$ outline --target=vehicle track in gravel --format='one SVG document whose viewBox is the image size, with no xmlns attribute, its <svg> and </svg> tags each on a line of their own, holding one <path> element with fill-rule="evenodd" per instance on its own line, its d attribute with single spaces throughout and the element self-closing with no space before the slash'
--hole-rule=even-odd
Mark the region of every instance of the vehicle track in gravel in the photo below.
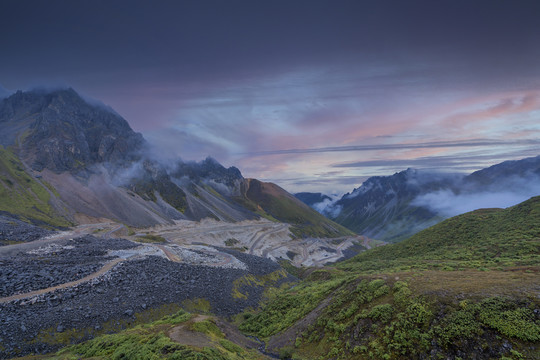
<svg viewBox="0 0 540 360">
<path fill-rule="evenodd" d="M 253 255 L 256 250 L 259 250 L 258 246 L 261 241 L 262 240 L 272 234 L 280 232 L 286 229 L 289 226 L 286 224 L 282 224 L 281 226 L 275 229 L 269 229 L 267 230 L 263 229 L 260 234 L 254 241 L 251 246 L 249 250 L 249 254 Z M 265 251 L 261 251 L 262 254 Z"/>
<path fill-rule="evenodd" d="M 113 260 L 106 263 L 101 269 L 78 280 L 73 281 L 61 284 L 51 287 L 20 294 L 18 294 L 7 297 L 0 298 L 0 303 L 6 303 L 14 300 L 18 300 L 28 298 L 55 291 L 60 289 L 64 289 L 69 287 L 73 287 L 86 282 L 93 280 L 106 273 L 119 263 L 125 260 L 121 258 L 117 258 Z"/>
</svg>

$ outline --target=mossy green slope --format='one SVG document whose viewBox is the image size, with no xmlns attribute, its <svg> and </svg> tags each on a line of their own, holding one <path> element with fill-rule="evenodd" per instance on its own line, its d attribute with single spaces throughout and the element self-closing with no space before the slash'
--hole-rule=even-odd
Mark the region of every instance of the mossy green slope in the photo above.
<svg viewBox="0 0 540 360">
<path fill-rule="evenodd" d="M 540 262 L 540 195 L 508 209 L 482 209 L 451 218 L 423 231 L 400 243 L 374 249 L 369 252 L 363 253 L 339 265 L 340 269 L 363 271 L 400 271 L 421 268 L 440 268 L 446 266 L 450 268 L 481 268 L 500 269 L 518 266 L 538 266 Z"/>
<path fill-rule="evenodd" d="M 255 179 L 247 179 L 244 183 L 243 196 L 235 199 L 237 202 L 251 210 L 265 217 L 288 223 L 292 225 L 291 230 L 296 237 L 329 237 L 352 236 L 353 232 L 323 216 L 275 184 L 262 182 Z"/>
<path fill-rule="evenodd" d="M 540 233 L 540 196 L 508 209 L 481 210 L 453 218 L 420 233 L 402 243 L 370 250 L 332 268 L 314 271 L 297 286 L 273 294 L 259 311 L 245 314 L 241 329 L 266 340 L 270 350 L 295 359 L 401 359 L 424 358 L 477 359 L 540 359 L 540 308 L 538 274 L 540 267 L 539 249 Z"/>
<path fill-rule="evenodd" d="M 28 356 L 23 359 L 63 360 L 82 359 L 133 359 L 156 360 L 160 359 L 183 360 L 241 360 L 264 359 L 257 351 L 246 349 L 226 339 L 224 335 L 211 318 L 201 321 L 193 321 L 194 315 L 181 310 L 175 314 L 167 316 L 160 320 L 147 324 L 141 325 L 113 334 L 103 335 L 82 343 L 67 347 L 52 355 L 38 356 Z M 177 326 L 181 326 L 187 332 L 201 333 L 196 337 L 205 339 L 202 346 L 186 345 L 173 341 L 168 334 Z"/>
<path fill-rule="evenodd" d="M 47 225 L 55 227 L 63 227 L 71 225 L 56 213 L 50 204 L 51 195 L 49 191 L 54 191 L 46 188 L 27 173 L 19 159 L 10 148 L 6 149 L 0 146 L 0 211 L 5 211 L 18 216 L 22 219 L 43 225 Z"/>
</svg>

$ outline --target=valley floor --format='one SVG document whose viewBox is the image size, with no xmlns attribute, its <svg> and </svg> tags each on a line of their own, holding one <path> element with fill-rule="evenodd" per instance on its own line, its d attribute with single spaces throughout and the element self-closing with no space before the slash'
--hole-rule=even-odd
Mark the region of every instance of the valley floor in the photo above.
<svg viewBox="0 0 540 360">
<path fill-rule="evenodd" d="M 371 247 L 374 243 L 363 237 L 351 237 L 332 239 L 291 239 L 289 225 L 262 220 L 231 223 L 209 220 L 199 222 L 179 221 L 175 224 L 145 229 L 132 229 L 121 224 L 109 221 L 81 225 L 66 231 L 49 234 L 36 240 L 24 242 L 13 241 L 10 245 L 0 246 L 0 357 L 49 352 L 68 344 L 156 319 L 182 308 L 225 316 L 235 315 L 250 307 L 256 308 L 265 289 L 293 280 L 274 260 L 288 259 L 295 266 L 319 266 L 345 257 L 347 251 L 354 253 Z M 182 336 L 182 328 L 178 327 L 170 333 L 173 340 Z M 236 337 L 241 335 L 229 329 Z"/>
</svg>

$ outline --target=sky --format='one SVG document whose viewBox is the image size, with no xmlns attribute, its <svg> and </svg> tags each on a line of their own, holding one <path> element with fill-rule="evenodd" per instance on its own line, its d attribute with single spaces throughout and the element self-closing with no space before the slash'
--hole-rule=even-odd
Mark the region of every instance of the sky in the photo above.
<svg viewBox="0 0 540 360">
<path fill-rule="evenodd" d="M 115 109 L 165 157 L 199 161 L 210 155 L 226 166 L 237 166 L 245 176 L 275 182 L 290 192 L 309 191 L 337 194 L 350 191 L 372 175 L 390 175 L 409 167 L 438 171 L 467 173 L 504 161 L 540 155 L 540 2 L 523 0 L 353 1 L 254 0 L 138 1 L 93 0 L 61 1 L 0 0 L 0 94 L 46 86 L 68 86 Z"/>
</svg>

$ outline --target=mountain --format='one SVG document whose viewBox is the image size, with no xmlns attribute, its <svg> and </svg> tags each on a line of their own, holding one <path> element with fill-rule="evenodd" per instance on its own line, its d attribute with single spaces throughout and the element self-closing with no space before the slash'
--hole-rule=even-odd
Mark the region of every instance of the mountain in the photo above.
<svg viewBox="0 0 540 360">
<path fill-rule="evenodd" d="M 447 219 L 436 225 L 424 230 L 401 242 L 384 248 L 373 249 L 368 255 L 361 254 L 340 265 L 344 269 L 360 269 L 364 271 L 374 270 L 382 266 L 385 270 L 400 271 L 416 268 L 430 268 L 434 269 L 444 266 L 455 268 L 493 268 L 521 266 L 536 266 L 540 261 L 540 195 L 515 206 L 505 209 L 480 209 Z"/>
<path fill-rule="evenodd" d="M 301 201 L 307 205 L 313 208 L 315 204 L 317 204 L 325 202 L 325 201 L 330 202 L 332 199 L 328 196 L 321 193 L 299 192 L 301 193 L 295 193 L 294 196 Z"/>
<path fill-rule="evenodd" d="M 130 226 L 141 227 L 170 223 L 180 219 L 198 220 L 208 217 L 225 221 L 239 221 L 264 217 L 291 222 L 296 236 L 332 236 L 351 235 L 349 231 L 327 219 L 295 199 L 283 189 L 271 184 L 264 185 L 261 189 L 273 189 L 268 192 L 255 191 L 251 184 L 256 184 L 255 180 L 245 179 L 236 167 L 226 168 L 210 157 L 200 162 L 184 162 L 180 160 L 173 164 L 165 164 L 148 155 L 149 146 L 141 134 L 134 132 L 124 119 L 105 105 L 85 100 L 71 88 L 59 90 L 18 92 L 0 101 L 0 194 L 0 210 L 24 220 L 56 227 L 68 226 L 75 223 L 98 222 L 102 219 L 111 219 Z"/>
<path fill-rule="evenodd" d="M 242 186 L 242 195 L 238 200 L 256 212 L 262 210 L 268 215 L 280 221 L 292 224 L 293 226 L 291 230 L 296 237 L 302 237 L 306 236 L 317 237 L 335 237 L 336 233 L 345 236 L 355 235 L 351 231 L 331 221 L 318 213 L 292 195 L 273 183 L 266 183 L 253 179 L 247 179 Z"/>
<path fill-rule="evenodd" d="M 290 358 L 309 359 L 357 359 L 374 358 L 378 359 L 465 358 L 483 359 L 504 358 L 537 359 L 540 354 L 540 302 L 538 298 L 538 272 L 540 268 L 540 197 L 536 197 L 508 209 L 484 209 L 453 217 L 423 231 L 400 243 L 368 250 L 336 266 L 311 272 L 297 285 L 275 294 L 257 311 L 245 315 L 240 328 L 249 334 L 257 336 L 266 342 L 266 349 Z"/>
<path fill-rule="evenodd" d="M 429 208 L 421 206 L 416 206 L 412 203 L 419 195 L 451 187 L 455 180 L 455 176 L 429 173 L 413 169 L 408 169 L 390 176 L 384 177 L 371 177 L 351 193 L 346 194 L 326 211 L 335 221 L 352 230 L 370 237 L 387 241 L 398 241 L 422 229 L 430 226 L 442 220 L 442 216 Z"/>
<path fill-rule="evenodd" d="M 319 204 L 314 208 L 338 223 L 358 233 L 377 239 L 393 242 L 400 241 L 416 233 L 449 217 L 484 207 L 509 207 L 540 193 L 540 156 L 514 161 L 508 161 L 480 170 L 469 175 L 446 174 L 410 169 L 388 176 L 371 177 L 360 186 L 333 203 Z"/>
<path fill-rule="evenodd" d="M 515 185 L 522 179 L 526 181 L 536 181 L 540 176 L 540 156 L 536 156 L 520 160 L 506 161 L 475 172 L 465 177 L 464 182 L 466 187 L 475 188 L 479 188 L 483 186 L 487 186 L 491 188 L 496 187 L 500 189 L 506 189 L 510 186 Z"/>
</svg>

